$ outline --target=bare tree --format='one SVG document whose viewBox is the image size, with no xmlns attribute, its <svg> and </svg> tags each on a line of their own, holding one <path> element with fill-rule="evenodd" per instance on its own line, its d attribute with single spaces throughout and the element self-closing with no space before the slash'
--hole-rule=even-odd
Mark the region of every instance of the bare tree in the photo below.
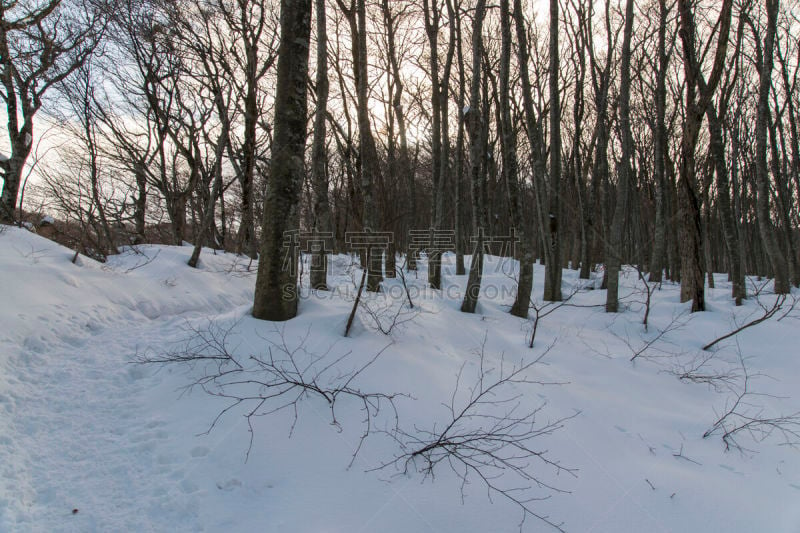
<svg viewBox="0 0 800 533">
<path fill-rule="evenodd" d="M 779 0 L 766 0 L 767 24 L 763 45 L 756 31 L 756 61 L 758 65 L 759 81 L 757 118 L 755 134 L 756 140 L 756 150 L 755 169 L 757 188 L 757 210 L 760 236 L 773 268 L 775 277 L 774 286 L 776 294 L 785 294 L 790 292 L 788 265 L 779 244 L 770 213 L 770 192 L 767 150 L 768 145 L 769 103 L 769 96 L 772 89 L 772 78 Z"/>
<path fill-rule="evenodd" d="M 486 7 L 486 0 L 478 0 L 473 17 L 472 42 L 472 78 L 470 86 L 470 102 L 467 116 L 470 141 L 470 171 L 472 203 L 472 227 L 477 240 L 473 250 L 468 280 L 461 311 L 474 314 L 480 290 L 484 258 L 484 235 L 487 225 L 487 219 L 485 202 L 486 178 L 483 165 L 486 154 L 486 132 L 489 126 L 484 124 L 481 107 L 481 82 L 483 47 L 482 33 Z"/>
<path fill-rule="evenodd" d="M 666 0 L 658 0 L 659 13 L 657 39 L 657 63 L 655 95 L 655 119 L 653 125 L 653 155 L 655 190 L 655 211 L 654 234 L 649 277 L 649 281 L 661 283 L 666 256 L 666 168 L 665 151 L 668 150 L 666 124 L 665 125 L 667 100 L 666 81 L 670 54 L 667 53 L 667 29 L 669 9 Z"/>
<path fill-rule="evenodd" d="M 634 149 L 631 128 L 630 110 L 631 44 L 634 14 L 633 9 L 633 0 L 626 0 L 625 18 L 621 56 L 621 74 L 619 104 L 619 123 L 622 149 L 617 186 L 617 199 L 606 254 L 608 285 L 606 304 L 606 312 L 618 312 L 618 305 L 619 275 L 622 259 L 622 239 L 623 227 L 628 211 L 629 195 L 632 184 L 631 173 L 632 175 L 631 161 L 634 156 Z"/>
<path fill-rule="evenodd" d="M 351 48 L 353 59 L 353 72 L 356 88 L 356 103 L 359 135 L 360 177 L 360 192 L 363 198 L 362 229 L 366 231 L 375 231 L 378 221 L 373 194 L 374 183 L 381 181 L 381 171 L 378 162 L 378 155 L 370 120 L 368 103 L 369 91 L 366 9 L 365 0 L 351 0 L 349 6 L 342 0 L 336 0 L 349 25 L 351 38 Z M 366 254 L 368 272 L 367 283 L 367 291 L 378 292 L 383 277 L 382 272 L 382 248 L 371 246 Z"/>
<path fill-rule="evenodd" d="M 561 243 L 559 230 L 561 183 L 561 118 L 559 72 L 559 0 L 550 0 L 549 72 L 550 120 L 550 173 L 548 183 L 548 192 L 549 206 L 548 210 L 547 239 L 545 250 L 546 263 L 545 274 L 544 299 L 551 301 L 558 301 L 562 300 L 561 287 L 562 274 L 561 259 Z"/>
<path fill-rule="evenodd" d="M 314 117 L 314 123 L 311 160 L 312 186 L 314 198 L 313 203 L 313 231 L 327 235 L 331 230 L 330 210 L 328 199 L 328 189 L 326 141 L 327 104 L 329 91 L 327 45 L 327 21 L 325 5 L 325 0 L 316 0 L 317 47 L 316 52 L 316 107 Z M 312 288 L 316 289 L 327 290 L 327 260 L 326 247 L 320 243 L 316 243 L 312 256 L 312 262 L 310 272 L 310 283 Z"/>
<path fill-rule="evenodd" d="M 697 196 L 696 173 L 696 150 L 703 117 L 719 84 L 725 65 L 733 1 L 725 0 L 721 4 L 717 27 L 717 45 L 712 70 L 707 82 L 701 77 L 701 66 L 697 56 L 696 31 L 694 9 L 690 0 L 678 0 L 680 23 L 679 33 L 683 48 L 685 83 L 685 117 L 681 141 L 680 178 L 678 184 L 680 219 L 680 236 L 682 263 L 681 301 L 692 300 L 692 311 L 705 311 L 704 273 L 702 253 L 702 237 L 700 213 L 700 202 Z"/>
<path fill-rule="evenodd" d="M 259 138 L 259 125 L 263 120 L 263 96 L 259 94 L 259 86 L 273 67 L 277 57 L 277 48 L 273 45 L 278 36 L 271 20 L 274 3 L 268 0 L 216 0 L 214 6 L 224 22 L 220 34 L 233 36 L 234 43 L 229 43 L 230 37 L 224 37 L 217 54 L 220 65 L 228 81 L 236 86 L 236 103 L 242 116 L 241 145 L 236 149 L 229 144 L 230 162 L 235 168 L 241 191 L 241 219 L 239 227 L 238 249 L 252 258 L 256 257 L 257 248 L 255 205 L 257 189 L 256 178 L 258 156 L 263 142 Z"/>
<path fill-rule="evenodd" d="M 0 207 L 0 222 L 13 222 L 24 166 L 33 146 L 34 118 L 44 103 L 45 96 L 52 87 L 65 79 L 87 61 L 102 36 L 105 24 L 98 10 L 92 4 L 78 0 L 72 3 L 64 0 L 50 0 L 46 2 L 8 1 L 0 2 L 0 78 L 2 82 L 2 96 L 7 117 L 7 132 L 12 152 L 4 165 L 4 179 Z"/>
<path fill-rule="evenodd" d="M 527 318 L 533 282 L 533 256 L 531 244 L 525 230 L 522 213 L 523 213 L 522 198 L 518 181 L 517 137 L 511 114 L 511 82 L 510 78 L 512 41 L 512 28 L 509 0 L 501 0 L 501 47 L 499 95 L 501 109 L 500 114 L 501 142 L 503 158 L 503 178 L 507 189 L 511 223 L 520 241 L 519 251 L 516 255 L 519 261 L 519 278 L 516 297 L 510 313 L 522 318 Z"/>
</svg>

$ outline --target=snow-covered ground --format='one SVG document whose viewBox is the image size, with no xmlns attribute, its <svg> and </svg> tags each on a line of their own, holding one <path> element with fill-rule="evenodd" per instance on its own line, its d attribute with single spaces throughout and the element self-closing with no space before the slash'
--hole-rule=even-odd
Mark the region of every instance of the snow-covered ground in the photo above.
<svg viewBox="0 0 800 533">
<path fill-rule="evenodd" d="M 386 466 L 403 450 L 390 431 L 397 424 L 410 438 L 447 427 L 450 402 L 462 407 L 481 372 L 481 346 L 486 383 L 513 367 L 546 355 L 525 374 L 536 383 L 501 386 L 495 399 L 515 398 L 513 403 L 483 406 L 487 413 L 527 413 L 537 409 L 536 428 L 564 418 L 563 427 L 527 443 L 566 471 L 532 457 L 527 472 L 561 492 L 522 482 L 511 474 L 490 481 L 501 488 L 533 487 L 513 494 L 518 498 L 547 498 L 529 503 L 530 508 L 568 531 L 629 532 L 652 531 L 799 532 L 800 523 L 800 450 L 784 444 L 784 435 L 740 432 L 735 437 L 743 449 L 726 449 L 721 432 L 702 438 L 731 404 L 742 383 L 741 356 L 749 372 L 748 394 L 736 410 L 763 419 L 800 412 L 798 334 L 800 309 L 778 321 L 783 312 L 704 353 L 701 346 L 764 312 L 753 298 L 736 310 L 728 297 L 730 288 L 723 275 L 707 294 L 708 312 L 689 315 L 674 284 L 654 291 L 648 332 L 642 328 L 644 287 L 631 270 L 623 277 L 624 314 L 603 313 L 604 291 L 584 290 L 540 321 L 533 348 L 527 348 L 532 324 L 507 314 L 513 292 L 513 262 L 489 257 L 478 314 L 466 315 L 458 311 L 466 276 L 445 275 L 446 291 L 426 291 L 424 262 L 418 276 L 408 275 L 416 310 L 403 309 L 389 336 L 378 331 L 369 313 L 360 312 L 349 338 L 342 337 L 359 273 L 343 255 L 332 261 L 337 293 L 304 294 L 298 318 L 281 325 L 249 317 L 255 273 L 245 259 L 205 251 L 198 270 L 186 267 L 190 247 L 145 246 L 112 258 L 104 265 L 82 257 L 73 265 L 72 252 L 24 230 L 5 228 L 0 241 L 0 531 L 224 531 L 327 532 L 518 531 L 522 514 L 518 506 L 488 489 L 473 472 L 465 485 L 445 460 L 426 478 L 421 461 Z M 301 361 L 320 356 L 312 371 L 342 357 L 319 381 L 324 389 L 380 353 L 379 357 L 349 383 L 361 392 L 400 393 L 394 400 L 398 418 L 385 402 L 356 456 L 365 418 L 358 402 L 344 396 L 336 401 L 336 425 L 326 400 L 312 393 L 290 408 L 252 419 L 252 448 L 244 404 L 208 427 L 231 401 L 185 387 L 217 367 L 211 364 L 161 366 L 134 362 L 178 352 L 210 331 L 228 332 L 225 347 L 241 361 L 281 355 L 281 343 Z M 388 280 L 389 299 L 369 298 L 385 330 L 405 297 L 400 280 Z M 729 379 L 716 387 L 677 378 L 704 356 L 714 355 L 694 376 L 729 373 Z M 564 270 L 564 294 L 580 286 L 576 271 Z M 521 527 L 527 532 L 553 529 L 530 515 Z M 541 298 L 543 268 L 536 266 L 534 295 Z M 766 286 L 759 300 L 768 307 L 774 299 Z M 651 340 L 653 344 L 631 363 L 631 357 Z M 252 382 L 238 390 L 258 392 Z"/>
</svg>

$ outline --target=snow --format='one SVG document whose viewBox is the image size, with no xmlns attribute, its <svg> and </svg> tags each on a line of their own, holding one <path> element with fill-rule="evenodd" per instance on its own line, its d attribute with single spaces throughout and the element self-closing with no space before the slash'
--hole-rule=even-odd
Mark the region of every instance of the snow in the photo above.
<svg viewBox="0 0 800 533">
<path fill-rule="evenodd" d="M 253 446 L 246 461 L 250 432 L 240 410 L 222 418 L 209 433 L 209 425 L 228 402 L 185 387 L 208 368 L 134 364 L 136 357 L 179 348 L 213 324 L 233 328 L 227 343 L 238 354 L 266 354 L 271 341 L 298 346 L 302 337 L 309 352 L 345 357 L 346 371 L 385 348 L 378 360 L 353 382 L 362 390 L 409 393 L 396 402 L 401 423 L 407 431 L 443 424 L 459 368 L 467 385 L 477 374 L 481 344 L 489 365 L 533 359 L 552 346 L 530 377 L 561 385 L 519 387 L 523 407 L 544 405 L 537 422 L 572 416 L 559 431 L 537 438 L 534 445 L 566 467 L 577 469 L 574 477 L 533 462 L 530 466 L 540 478 L 568 493 L 535 489 L 527 495 L 550 498 L 532 503 L 533 509 L 571 531 L 762 531 L 796 533 L 800 528 L 800 453 L 773 435 L 760 443 L 744 435 L 739 442 L 750 451 L 726 450 L 719 435 L 701 438 L 732 398 L 703 384 L 681 382 L 667 370 L 691 359 L 701 346 L 762 312 L 754 300 L 734 309 L 724 275 L 707 294 L 709 312 L 689 315 L 678 301 L 679 287 L 668 283 L 654 293 L 649 332 L 643 332 L 636 275 L 628 270 L 620 285 L 627 312 L 610 316 L 602 311 L 604 291 L 577 292 L 569 304 L 541 320 L 533 349 L 526 347 L 531 324 L 506 313 L 513 298 L 513 262 L 488 257 L 479 314 L 466 316 L 458 311 L 466 276 L 445 275 L 447 289 L 438 294 L 424 289 L 425 270 L 407 275 L 419 312 L 386 336 L 374 330 L 367 315 L 360 316 L 350 338 L 341 337 L 351 304 L 342 294 L 361 275 L 345 272 L 346 257 L 332 261 L 340 292 L 303 298 L 298 318 L 280 325 L 250 318 L 255 269 L 246 259 L 204 250 L 199 270 L 187 267 L 190 247 L 139 246 L 101 264 L 84 257 L 71 264 L 73 252 L 32 233 L 9 227 L 0 234 L 0 428 L 0 531 L 387 531 L 517 531 L 521 517 L 517 507 L 495 494 L 491 501 L 477 478 L 465 486 L 445 465 L 430 479 L 415 471 L 373 470 L 397 455 L 397 443 L 380 432 L 367 439 L 349 468 L 361 434 L 363 414 L 355 403 L 342 400 L 333 426 L 327 404 L 311 397 L 300 402 L 296 423 L 290 409 L 253 420 Z M 797 382 L 800 361 L 796 353 L 798 320 L 791 316 L 747 329 L 715 351 L 714 365 L 735 365 L 740 350 L 753 376 L 753 390 L 770 395 L 751 398 L 769 414 L 798 412 Z M 686 321 L 633 363 L 632 352 L 664 328 Z M 565 294 L 580 283 L 575 271 L 564 270 Z M 528 516 L 523 531 L 549 531 L 542 522 Z M 543 269 L 536 266 L 534 295 L 541 299 Z M 401 296 L 399 280 L 387 280 L 390 295 Z M 453 255 L 446 254 L 445 270 L 453 268 Z"/>
<path fill-rule="evenodd" d="M 3 153 L 1 151 L 0 154 L 0 162 L 5 162 L 9 160 L 9 157 Z"/>
</svg>

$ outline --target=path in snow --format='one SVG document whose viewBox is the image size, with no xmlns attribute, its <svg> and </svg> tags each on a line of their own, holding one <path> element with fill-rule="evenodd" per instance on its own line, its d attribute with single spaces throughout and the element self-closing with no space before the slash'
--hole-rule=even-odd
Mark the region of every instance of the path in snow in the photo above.
<svg viewBox="0 0 800 533">
<path fill-rule="evenodd" d="M 156 414 L 146 408 L 145 395 L 153 386 L 152 370 L 128 363 L 144 339 L 176 334 L 182 319 L 172 319 L 165 322 L 149 323 L 133 328 L 109 328 L 88 330 L 73 319 L 74 336 L 56 345 L 45 345 L 33 341 L 10 362 L 20 383 L 13 398 L 11 435 L 0 442 L 6 491 L 18 491 L 18 506 L 2 509 L 1 530 L 54 531 L 144 531 L 159 523 L 184 523 L 187 529 L 201 529 L 196 520 L 197 510 L 188 494 L 192 492 L 192 484 L 183 478 L 182 464 L 203 453 L 187 449 L 183 462 L 161 451 L 172 437 Z"/>
</svg>

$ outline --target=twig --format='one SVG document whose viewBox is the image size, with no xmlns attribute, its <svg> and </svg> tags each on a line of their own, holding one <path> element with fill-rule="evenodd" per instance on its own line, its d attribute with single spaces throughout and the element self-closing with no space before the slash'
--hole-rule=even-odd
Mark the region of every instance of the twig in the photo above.
<svg viewBox="0 0 800 533">
<path fill-rule="evenodd" d="M 363 268 L 362 275 L 358 290 L 357 295 L 347 322 L 345 331 L 343 336 L 347 337 L 351 328 L 354 319 L 358 308 L 362 292 L 365 284 L 367 272 L 367 268 Z"/>
<path fill-rule="evenodd" d="M 777 297 L 770 308 L 762 307 L 765 310 L 764 315 L 747 323 L 728 333 L 703 346 L 703 350 L 707 350 L 709 349 L 721 341 L 731 337 L 752 326 L 754 326 L 771 318 L 781 309 L 786 299 L 786 295 L 782 294 Z"/>
<path fill-rule="evenodd" d="M 294 417 L 290 430 L 290 436 L 298 419 L 298 404 L 305 399 L 320 399 L 329 407 L 332 425 L 340 427 L 336 409 L 338 400 L 345 397 L 357 400 L 364 414 L 362 436 L 353 455 L 352 464 L 364 441 L 373 431 L 374 419 L 378 417 L 386 404 L 393 415 L 395 428 L 398 422 L 394 400 L 406 394 L 363 391 L 354 384 L 358 377 L 378 360 L 391 344 L 386 345 L 368 360 L 351 370 L 343 370 L 352 352 L 335 355 L 331 346 L 322 354 L 310 353 L 305 347 L 311 329 L 296 343 L 288 343 L 284 330 L 276 330 L 279 340 L 265 339 L 269 345 L 267 352 L 262 354 L 238 354 L 237 347 L 230 347 L 236 323 L 226 327 L 210 321 L 206 328 L 189 328 L 189 335 L 181 349 L 162 354 L 143 354 L 134 362 L 152 364 L 181 364 L 200 367 L 200 375 L 185 387 L 187 391 L 198 387 L 209 395 L 229 400 L 229 405 L 221 410 L 210 424 L 206 433 L 212 431 L 223 417 L 235 410 L 243 410 L 250 434 L 250 441 L 247 451 L 248 458 L 253 444 L 253 419 L 289 408 Z"/>
</svg>

